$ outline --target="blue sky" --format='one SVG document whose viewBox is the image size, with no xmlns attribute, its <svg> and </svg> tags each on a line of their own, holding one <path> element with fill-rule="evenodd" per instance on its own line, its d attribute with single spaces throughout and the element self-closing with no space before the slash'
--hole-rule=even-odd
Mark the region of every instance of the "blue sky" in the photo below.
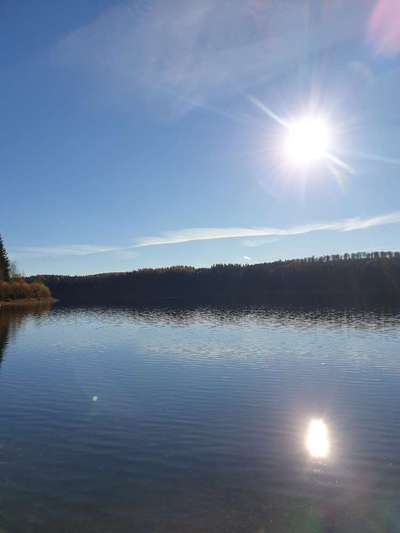
<svg viewBox="0 0 400 533">
<path fill-rule="evenodd" d="M 365 250 L 400 250 L 400 98 L 400 31 L 396 25 L 400 11 L 397 0 L 138 0 L 43 0 L 39 2 L 3 0 L 0 9 L 1 128 L 0 133 L 1 182 L 0 229 L 11 255 L 25 273 L 87 273 L 179 264 L 208 265 L 221 262 L 258 262 L 286 258 Z M 323 160 L 309 168 L 291 168 L 279 148 L 287 129 L 271 118 L 270 110 L 288 122 L 310 111 L 327 117 L 334 133 L 331 151 L 346 167 Z"/>
</svg>

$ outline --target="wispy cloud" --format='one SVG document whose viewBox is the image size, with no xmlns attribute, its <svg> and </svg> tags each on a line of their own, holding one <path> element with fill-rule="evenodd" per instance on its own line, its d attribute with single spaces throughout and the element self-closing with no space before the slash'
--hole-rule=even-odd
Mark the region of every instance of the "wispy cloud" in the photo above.
<svg viewBox="0 0 400 533">
<path fill-rule="evenodd" d="M 192 228 L 166 232 L 156 236 L 141 237 L 136 243 L 136 247 L 141 247 L 182 243 L 195 241 L 251 237 L 279 237 L 299 235 L 320 231 L 334 231 L 345 232 L 365 229 L 376 226 L 386 225 L 400 223 L 400 211 L 368 218 L 357 217 L 322 223 L 317 223 L 294 226 L 286 228 L 267 227 L 255 228 L 244 227 L 222 228 Z"/>
<path fill-rule="evenodd" d="M 315 8 L 318 24 L 311 25 L 306 1 L 276 2 L 253 0 L 157 0 L 150 2 L 131 0 L 106 10 L 88 24 L 66 35 L 53 50 L 53 58 L 59 64 L 76 67 L 100 80 L 103 87 L 131 96 L 132 90 L 142 90 L 145 95 L 157 94 L 187 106 L 200 104 L 222 94 L 225 98 L 229 91 L 242 91 L 272 79 L 306 59 L 303 44 L 312 40 L 314 54 L 358 35 L 363 39 L 370 9 L 374 6 L 374 0 L 364 0 L 363 10 L 355 3 L 335 0 Z"/>
<path fill-rule="evenodd" d="M 44 246 L 27 246 L 10 248 L 12 258 L 25 257 L 53 257 L 76 256 L 88 256 L 107 253 L 120 255 L 120 257 L 129 258 L 135 257 L 137 249 L 152 246 L 177 244 L 198 241 L 239 238 L 252 238 L 244 242 L 248 246 L 255 246 L 258 241 L 262 243 L 273 242 L 283 237 L 301 235 L 321 231 L 329 231 L 346 232 L 367 229 L 373 227 L 400 223 L 400 211 L 394 212 L 373 217 L 356 217 L 327 222 L 291 226 L 286 228 L 270 227 L 242 227 L 220 228 L 215 227 L 189 228 L 166 232 L 153 236 L 146 236 L 139 238 L 132 244 L 121 246 L 82 244 Z M 243 256 L 244 259 L 250 260 L 249 256 Z"/>
<path fill-rule="evenodd" d="M 124 249 L 119 247 L 88 244 L 73 244 L 69 245 L 38 246 L 13 247 L 10 252 L 13 257 L 30 257 L 34 256 L 39 257 L 52 257 L 75 256 L 86 256 L 114 252 Z"/>
</svg>

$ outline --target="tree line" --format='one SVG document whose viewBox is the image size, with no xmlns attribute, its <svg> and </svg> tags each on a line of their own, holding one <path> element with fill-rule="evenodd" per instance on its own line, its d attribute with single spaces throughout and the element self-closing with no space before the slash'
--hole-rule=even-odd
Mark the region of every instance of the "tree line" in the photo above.
<svg viewBox="0 0 400 533">
<path fill-rule="evenodd" d="M 322 256 L 254 264 L 218 264 L 208 268 L 196 268 L 189 266 L 178 266 L 154 269 L 143 269 L 130 272 L 100 274 L 84 276 L 40 276 L 33 279 L 45 282 L 55 297 L 66 303 L 77 304 L 100 304 L 133 305 L 168 303 L 208 304 L 285 303 L 295 302 L 304 304 L 355 303 L 400 303 L 400 252 L 358 252 L 350 254 Z"/>
</svg>

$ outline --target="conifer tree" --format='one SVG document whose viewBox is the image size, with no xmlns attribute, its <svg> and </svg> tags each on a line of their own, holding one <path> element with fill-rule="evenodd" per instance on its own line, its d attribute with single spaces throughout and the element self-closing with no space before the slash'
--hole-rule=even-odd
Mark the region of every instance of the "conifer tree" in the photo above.
<svg viewBox="0 0 400 533">
<path fill-rule="evenodd" d="M 9 281 L 10 277 L 10 264 L 8 256 L 2 240 L 1 235 L 0 236 L 0 279 L 4 280 L 5 281 Z"/>
</svg>

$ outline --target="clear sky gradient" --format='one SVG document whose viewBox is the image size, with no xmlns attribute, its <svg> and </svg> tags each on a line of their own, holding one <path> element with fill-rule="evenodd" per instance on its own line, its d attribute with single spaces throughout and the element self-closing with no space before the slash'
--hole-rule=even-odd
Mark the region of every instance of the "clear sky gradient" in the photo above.
<svg viewBox="0 0 400 533">
<path fill-rule="evenodd" d="M 396 0 L 111 0 L 2 0 L 0 7 L 1 126 L 0 131 L 1 188 L 0 230 L 11 255 L 25 273 L 90 273 L 182 264 L 204 266 L 222 262 L 244 263 L 341 252 L 400 249 L 400 3 Z M 272 117 L 270 111 L 287 121 L 310 111 L 326 116 L 333 130 L 332 152 L 346 167 L 323 160 L 307 170 L 289 167 L 280 150 L 285 128 Z"/>
</svg>

